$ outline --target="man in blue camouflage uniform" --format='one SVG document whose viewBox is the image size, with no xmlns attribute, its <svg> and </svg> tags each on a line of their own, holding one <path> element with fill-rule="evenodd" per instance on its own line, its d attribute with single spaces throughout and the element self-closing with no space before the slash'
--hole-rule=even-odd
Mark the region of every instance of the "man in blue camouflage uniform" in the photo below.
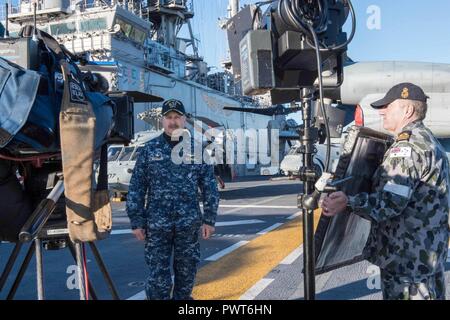
<svg viewBox="0 0 450 320">
<path fill-rule="evenodd" d="M 177 147 L 176 133 L 185 126 L 185 110 L 183 104 L 177 100 L 167 100 L 162 107 L 164 134 L 148 142 L 138 157 L 130 183 L 127 200 L 127 211 L 134 234 L 140 240 L 145 240 L 145 258 L 149 268 L 150 274 L 147 280 L 146 289 L 147 298 L 161 300 L 171 299 L 182 300 L 190 299 L 200 258 L 200 250 L 198 236 L 200 229 L 204 239 L 208 239 L 214 231 L 214 228 L 219 200 L 219 195 L 212 166 L 197 161 L 194 163 L 188 151 L 183 159 L 188 159 L 180 164 L 173 161 L 179 152 L 173 152 Z M 203 216 L 199 207 L 198 194 L 199 187 L 202 191 L 203 207 Z M 173 260 L 174 282 L 172 286 L 170 258 L 173 250 Z"/>
<path fill-rule="evenodd" d="M 327 217 L 345 211 L 346 207 L 362 217 L 371 221 L 372 228 L 363 255 L 371 262 L 380 267 L 383 299 L 445 299 L 445 288 L 444 267 L 447 257 L 448 250 L 449 176 L 449 165 L 445 150 L 422 121 L 425 117 L 427 109 L 427 97 L 421 88 L 410 83 L 402 83 L 393 87 L 384 98 L 372 104 L 383 118 L 383 127 L 396 135 L 396 140 L 386 153 L 382 164 L 375 173 L 373 179 L 373 193 L 362 193 L 348 197 L 342 192 L 334 193 L 325 198 L 322 204 L 323 212 Z"/>
</svg>

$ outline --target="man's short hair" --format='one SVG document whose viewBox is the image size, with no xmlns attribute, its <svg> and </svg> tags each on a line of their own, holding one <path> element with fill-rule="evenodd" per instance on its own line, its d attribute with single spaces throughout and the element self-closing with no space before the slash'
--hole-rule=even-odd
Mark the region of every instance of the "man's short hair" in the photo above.
<svg viewBox="0 0 450 320">
<path fill-rule="evenodd" d="M 405 106 L 409 105 L 413 106 L 414 112 L 416 115 L 418 120 L 424 120 L 426 116 L 428 107 L 427 103 L 422 101 L 414 100 L 399 100 L 402 105 Z"/>
<path fill-rule="evenodd" d="M 424 120 L 426 116 L 428 107 L 426 102 L 425 102 L 413 100 L 411 102 L 412 107 L 413 106 L 415 113 L 417 116 L 418 120 Z"/>
</svg>

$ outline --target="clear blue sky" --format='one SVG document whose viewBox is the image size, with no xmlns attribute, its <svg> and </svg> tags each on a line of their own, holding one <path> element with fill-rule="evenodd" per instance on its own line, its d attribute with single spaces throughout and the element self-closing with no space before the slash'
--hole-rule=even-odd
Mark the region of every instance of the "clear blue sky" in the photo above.
<svg viewBox="0 0 450 320">
<path fill-rule="evenodd" d="M 429 1 L 411 0 L 352 0 L 357 16 L 357 29 L 354 41 L 350 44 L 348 53 L 351 58 L 357 61 L 384 60 L 399 60 L 422 61 L 450 63 L 450 38 L 447 34 L 450 30 L 450 0 L 433 0 Z M 210 65 L 220 67 L 220 63 L 227 55 L 228 46 L 225 31 L 220 29 L 218 25 L 218 19 L 226 17 L 227 13 L 228 0 L 194 0 L 195 17 L 192 22 L 195 35 L 201 41 L 199 45 L 200 53 Z M 373 4 L 380 9 L 381 25 L 381 30 L 369 30 L 366 25 L 371 16 L 367 11 Z M 241 0 L 241 6 L 257 2 L 254 0 Z M 0 0 L 0 5 L 4 6 L 5 0 Z M 349 30 L 348 22 L 345 29 Z"/>
<path fill-rule="evenodd" d="M 357 18 L 357 27 L 354 39 L 349 46 L 348 54 L 354 61 L 379 61 L 394 60 L 450 63 L 450 0 L 433 0 L 429 1 L 409 0 L 352 0 Z M 228 48 L 225 31 L 218 29 L 218 18 L 226 17 L 228 0 L 194 0 L 195 15 L 193 22 L 194 32 L 201 42 L 199 46 L 200 52 L 210 66 L 220 66 L 221 61 L 226 57 Z M 375 10 L 379 10 L 380 24 L 378 29 L 369 29 L 367 24 L 373 23 L 374 11 L 372 6 L 376 6 Z M 343 30 L 350 32 L 350 16 Z M 288 116 L 301 123 L 299 115 L 295 114 Z M 257 1 L 245 0 L 241 4 L 255 3 Z"/>
<path fill-rule="evenodd" d="M 450 30 L 450 0 L 442 0 L 423 1 L 415 0 L 352 0 L 357 16 L 357 26 L 355 38 L 349 47 L 348 55 L 354 60 L 360 61 L 401 60 L 439 62 L 450 63 L 450 38 L 448 34 Z M 194 32 L 201 42 L 199 46 L 201 54 L 211 66 L 220 66 L 220 62 L 226 57 L 228 48 L 225 31 L 218 29 L 218 18 L 225 17 L 227 13 L 228 0 L 194 0 L 195 17 L 193 21 Z M 366 23 L 372 21 L 373 11 L 366 13 L 370 6 L 377 6 L 380 11 L 380 29 L 369 30 Z M 241 5 L 257 2 L 246 0 L 241 1 Z M 349 31 L 348 22 L 345 29 Z"/>
<path fill-rule="evenodd" d="M 448 34 L 450 30 L 450 0 L 433 0 L 429 1 L 411 0 L 352 0 L 357 16 L 357 26 L 355 38 L 349 47 L 348 54 L 354 61 L 378 61 L 389 60 L 420 61 L 450 63 L 450 38 Z M 195 36 L 200 40 L 199 47 L 200 53 L 208 64 L 220 68 L 221 62 L 227 57 L 228 45 L 225 31 L 219 28 L 218 20 L 227 16 L 228 0 L 194 0 L 195 15 L 192 24 Z M 373 6 L 379 11 L 380 23 L 380 29 L 371 29 L 367 28 L 367 22 L 373 22 L 372 18 L 374 13 Z M 253 0 L 241 0 L 241 6 L 257 2 Z M 350 29 L 349 18 L 344 29 L 349 33 Z M 0 5 L 4 6 L 5 0 L 0 0 Z M 182 30 L 182 35 L 186 37 L 186 30 Z"/>
</svg>

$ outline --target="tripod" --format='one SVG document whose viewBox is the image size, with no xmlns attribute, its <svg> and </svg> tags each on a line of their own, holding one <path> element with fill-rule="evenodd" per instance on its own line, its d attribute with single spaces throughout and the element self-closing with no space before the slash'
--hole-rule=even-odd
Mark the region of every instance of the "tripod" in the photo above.
<svg viewBox="0 0 450 320">
<path fill-rule="evenodd" d="M 53 250 L 62 249 L 68 247 L 78 267 L 78 283 L 80 295 L 80 300 L 86 300 L 86 292 L 84 286 L 84 278 L 88 278 L 83 266 L 82 252 L 84 248 L 80 242 L 73 243 L 70 239 L 65 219 L 53 220 L 48 220 L 55 209 L 57 201 L 61 196 L 64 190 L 63 180 L 60 179 L 46 198 L 41 201 L 23 227 L 18 236 L 19 240 L 16 244 L 8 260 L 4 270 L 0 278 L 0 291 L 2 290 L 10 274 L 24 243 L 32 241 L 13 284 L 7 296 L 8 301 L 13 299 L 34 254 L 36 255 L 36 270 L 37 292 L 38 301 L 44 299 L 42 246 L 48 250 Z M 105 279 L 113 299 L 118 300 L 119 296 L 104 263 L 96 246 L 93 242 L 89 242 L 90 247 L 101 272 Z M 93 299 L 97 300 L 97 296 L 89 280 L 87 282 L 89 290 L 92 294 Z"/>
<path fill-rule="evenodd" d="M 51 225 L 43 228 L 36 238 L 32 242 L 20 267 L 19 271 L 9 292 L 6 299 L 12 301 L 34 254 L 36 259 L 36 270 L 37 294 L 38 300 L 45 300 L 44 289 L 43 256 L 42 251 L 43 247 L 48 250 L 56 250 L 68 247 L 72 256 L 78 267 L 78 282 L 81 301 L 86 299 L 84 284 L 84 279 L 82 263 L 82 243 L 73 243 L 70 239 L 66 228 L 61 228 L 56 225 Z M 90 247 L 99 268 L 105 280 L 113 299 L 118 300 L 120 299 L 117 291 L 95 243 L 89 242 Z M 0 291 L 3 289 L 21 250 L 25 243 L 17 242 L 7 262 L 0 278 Z M 88 287 L 93 300 L 97 300 L 98 298 L 89 279 L 88 281 Z"/>
</svg>

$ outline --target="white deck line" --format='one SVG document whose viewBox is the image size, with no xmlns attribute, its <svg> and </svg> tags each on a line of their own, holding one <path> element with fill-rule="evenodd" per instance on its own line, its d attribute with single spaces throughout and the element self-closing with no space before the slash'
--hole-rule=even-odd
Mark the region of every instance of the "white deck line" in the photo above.
<svg viewBox="0 0 450 320">
<path fill-rule="evenodd" d="M 281 226 L 282 225 L 284 224 L 282 223 L 277 223 L 257 233 L 258 235 L 262 235 L 266 234 L 271 231 Z"/>
<path fill-rule="evenodd" d="M 274 281 L 274 279 L 270 279 L 264 278 L 260 280 L 239 298 L 241 300 L 253 300 L 269 285 Z"/>
<path fill-rule="evenodd" d="M 216 261 L 226 255 L 237 249 L 242 246 L 246 245 L 249 241 L 239 241 L 231 246 L 216 253 L 205 259 L 207 261 Z"/>
<path fill-rule="evenodd" d="M 300 257 L 303 253 L 303 245 L 300 245 L 299 247 L 295 249 L 284 259 L 279 263 L 282 265 L 289 265 L 291 264 Z"/>
</svg>

